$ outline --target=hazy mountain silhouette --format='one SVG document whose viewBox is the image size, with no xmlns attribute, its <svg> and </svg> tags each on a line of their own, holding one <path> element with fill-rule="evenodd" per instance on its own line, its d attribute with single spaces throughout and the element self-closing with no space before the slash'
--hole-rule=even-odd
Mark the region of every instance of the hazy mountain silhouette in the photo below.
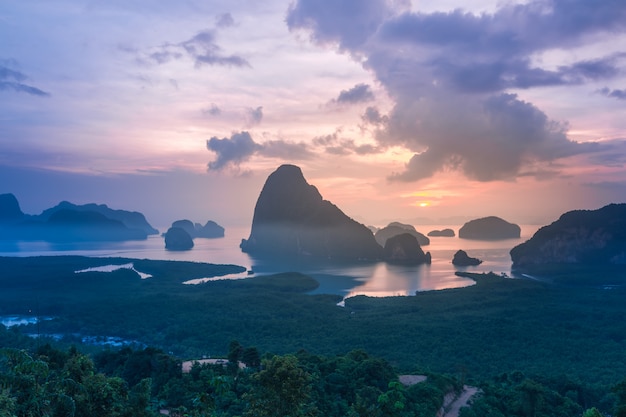
<svg viewBox="0 0 626 417">
<path fill-rule="evenodd" d="M 52 214 L 60 210 L 86 211 L 99 213 L 110 219 L 122 222 L 127 228 L 143 230 L 146 235 L 150 235 L 159 234 L 158 230 L 152 227 L 147 221 L 145 217 L 142 213 L 131 211 L 110 209 L 106 204 L 94 204 L 76 205 L 66 201 L 62 201 L 58 205 L 43 211 L 37 218 L 44 221 L 48 220 Z"/>
<path fill-rule="evenodd" d="M 555 222 L 538 230 L 531 239 L 513 248 L 510 252 L 514 267 L 521 267 L 529 265 L 550 264 L 626 264 L 626 204 L 611 204 L 597 210 L 576 210 L 565 213 Z"/>
<path fill-rule="evenodd" d="M 197 237 L 208 238 L 220 238 L 225 236 L 225 229 L 217 223 L 213 221 L 209 220 L 204 226 L 198 223 L 195 224 L 196 234 Z"/>
<path fill-rule="evenodd" d="M 256 203 L 250 235 L 248 239 L 243 239 L 240 246 L 243 251 L 257 256 L 291 258 L 297 257 L 316 258 L 332 260 L 376 260 L 382 258 L 382 247 L 378 245 L 371 231 L 365 226 L 348 217 L 337 207 L 324 199 L 315 187 L 307 183 L 299 167 L 292 165 L 282 165 L 268 177 Z"/>
<path fill-rule="evenodd" d="M 479 240 L 499 240 L 504 239 L 519 238 L 521 233 L 521 228 L 517 225 L 506 221 L 496 216 L 487 217 L 473 220 L 466 223 L 458 231 L 459 238 Z"/>
<path fill-rule="evenodd" d="M 19 203 L 13 194 L 2 194 L 0 198 L 0 238 L 11 240 L 34 240 L 57 241 L 110 241 L 139 240 L 146 239 L 148 234 L 152 234 L 158 231 L 150 226 L 141 213 L 110 209 L 105 205 L 90 204 L 78 206 L 68 202 L 63 202 L 56 206 L 46 210 L 39 215 L 28 215 L 23 213 L 19 207 Z"/>
</svg>

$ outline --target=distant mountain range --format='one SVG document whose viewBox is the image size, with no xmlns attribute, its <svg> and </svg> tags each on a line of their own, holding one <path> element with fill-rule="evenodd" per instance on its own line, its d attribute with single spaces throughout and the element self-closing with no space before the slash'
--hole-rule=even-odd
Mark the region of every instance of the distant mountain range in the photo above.
<svg viewBox="0 0 626 417">
<path fill-rule="evenodd" d="M 23 213 L 16 198 L 13 194 L 1 194 L 0 199 L 0 239 L 11 240 L 77 241 L 110 241 L 139 240 L 146 239 L 148 235 L 158 234 L 158 230 L 152 227 L 146 220 L 142 213 L 123 210 L 114 210 L 105 205 L 89 204 L 77 205 L 64 201 L 53 207 L 43 211 L 40 215 L 30 215 Z"/>
</svg>

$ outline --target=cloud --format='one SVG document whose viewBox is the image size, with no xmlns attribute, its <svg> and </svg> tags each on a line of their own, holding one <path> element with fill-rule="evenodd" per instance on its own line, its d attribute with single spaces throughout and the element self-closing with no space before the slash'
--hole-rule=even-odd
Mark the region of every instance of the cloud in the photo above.
<svg viewBox="0 0 626 417">
<path fill-rule="evenodd" d="M 216 17 L 216 26 L 220 28 L 225 28 L 234 26 L 235 22 L 231 14 L 229 13 L 224 13 Z"/>
<path fill-rule="evenodd" d="M 312 141 L 314 145 L 323 148 L 326 153 L 334 155 L 347 155 L 354 154 L 363 155 L 381 153 L 381 148 L 372 144 L 362 144 L 358 145 L 353 139 L 341 138 L 340 135 L 342 130 L 338 129 L 334 133 L 315 137 Z"/>
<path fill-rule="evenodd" d="M 185 59 L 191 59 L 194 63 L 195 67 L 199 68 L 205 65 L 214 66 L 239 67 L 251 67 L 250 63 L 244 58 L 238 55 L 228 55 L 223 53 L 222 49 L 216 42 L 216 31 L 207 29 L 199 32 L 189 39 L 178 43 L 167 43 L 147 51 L 139 51 L 134 48 L 120 45 L 120 49 L 126 52 L 137 54 L 142 62 L 148 61 L 159 65 L 178 60 Z"/>
<path fill-rule="evenodd" d="M 340 110 L 356 104 L 369 102 L 374 100 L 375 96 L 370 86 L 364 83 L 360 83 L 349 89 L 341 91 L 337 97 L 329 101 L 326 105 L 326 107 L 332 110 Z"/>
<path fill-rule="evenodd" d="M 312 41 L 323 47 L 334 47 L 361 63 L 387 91 L 393 102 L 393 108 L 384 116 L 376 106 L 369 106 L 361 117 L 366 127 L 374 128 L 379 147 L 402 146 L 414 153 L 403 171 L 391 174 L 391 180 L 417 181 L 447 170 L 459 171 L 469 178 L 481 181 L 509 180 L 519 176 L 554 170 L 539 167 L 573 155 L 594 154 L 606 148 L 604 144 L 577 143 L 568 138 L 567 124 L 551 120 L 543 110 L 511 93 L 512 89 L 530 89 L 538 87 L 583 85 L 612 79 L 625 73 L 626 54 L 599 54 L 557 66 L 549 66 L 537 57 L 557 49 L 564 50 L 590 45 L 603 36 L 610 38 L 626 31 L 626 2 L 615 0 L 592 4 L 585 0 L 532 0 L 521 5 L 505 2 L 493 13 L 474 14 L 462 11 L 424 13 L 408 11 L 404 5 L 381 0 L 362 2 L 355 0 L 298 0 L 288 10 L 287 23 L 291 31 L 306 30 Z M 619 99 L 622 90 L 600 92 Z"/>
<path fill-rule="evenodd" d="M 263 118 L 263 110 L 262 106 L 260 106 L 256 108 L 247 108 L 246 111 L 246 123 L 247 127 L 250 127 L 255 126 L 260 124 Z"/>
<path fill-rule="evenodd" d="M 377 30 L 384 20 L 392 15 L 394 11 L 391 6 L 394 2 L 382 0 L 328 0 L 324 1 L 310 0 L 300 0 L 290 5 L 286 20 L 289 30 L 305 29 L 309 31 L 312 40 L 317 43 L 324 44 L 331 44 L 338 43 L 340 49 L 350 52 L 354 51 L 366 42 Z M 403 9 L 407 7 L 406 2 L 395 2 L 396 6 L 402 4 Z"/>
<path fill-rule="evenodd" d="M 10 90 L 42 97 L 47 97 L 51 94 L 36 87 L 23 83 L 28 77 L 21 72 L 4 65 L 0 62 L 0 91 L 6 91 Z"/>
<path fill-rule="evenodd" d="M 607 87 L 605 87 L 601 89 L 596 91 L 598 93 L 607 97 L 614 98 L 620 100 L 626 100 L 626 89 L 614 89 L 612 90 Z"/>
<path fill-rule="evenodd" d="M 514 94 L 503 93 L 477 101 L 473 98 L 452 97 L 424 100 L 408 107 L 398 103 L 391 113 L 386 128 L 379 132 L 380 142 L 407 147 L 415 153 L 402 172 L 390 175 L 392 180 L 415 181 L 430 177 L 441 171 L 450 170 L 460 171 L 468 178 L 480 181 L 509 180 L 525 172 L 525 167 L 539 163 L 544 163 L 579 154 L 598 152 L 602 146 L 595 143 L 576 143 L 567 138 L 567 125 L 552 122 L 540 109 L 530 103 L 521 100 Z"/>
<path fill-rule="evenodd" d="M 374 94 L 368 84 L 361 83 L 356 85 L 350 89 L 346 90 L 342 90 L 336 99 L 331 100 L 330 105 L 336 105 L 340 106 L 345 105 L 349 105 L 362 103 L 374 100 L 375 98 Z"/>
<path fill-rule="evenodd" d="M 216 159 L 208 164 L 209 170 L 220 170 L 231 164 L 237 166 L 241 163 L 248 160 L 254 154 L 260 150 L 260 145 L 256 144 L 248 132 L 243 131 L 239 133 L 235 133 L 229 138 L 224 138 L 220 139 L 216 137 L 210 138 L 207 142 L 207 146 L 208 150 L 212 151 L 217 155 Z"/>
<path fill-rule="evenodd" d="M 371 106 L 366 108 L 365 113 L 360 117 L 364 122 L 371 125 L 380 125 L 384 124 L 388 122 L 388 118 L 380 113 L 379 109 L 375 107 Z"/>
<path fill-rule="evenodd" d="M 314 155 L 308 149 L 305 143 L 292 143 L 281 140 L 273 140 L 262 143 L 255 143 L 248 131 L 243 131 L 238 133 L 234 133 L 230 138 L 221 138 L 213 137 L 207 140 L 207 149 L 216 154 L 216 159 L 208 164 L 209 170 L 219 171 L 229 167 L 239 168 L 242 163 L 247 161 L 256 154 L 264 157 L 280 159 L 286 161 L 311 159 Z"/>
<path fill-rule="evenodd" d="M 597 165 L 616 168 L 622 168 L 626 166 L 626 139 L 615 139 L 608 143 L 604 144 L 602 150 L 591 157 L 591 162 Z"/>
<path fill-rule="evenodd" d="M 590 188 L 594 190 L 601 189 L 607 190 L 615 193 L 617 197 L 614 201 L 623 201 L 623 190 L 626 189 L 626 181 L 601 181 L 597 182 L 582 183 L 582 185 Z"/>
<path fill-rule="evenodd" d="M 287 161 L 292 160 L 305 160 L 310 159 L 314 156 L 308 149 L 307 145 L 304 143 L 292 143 L 281 140 L 271 140 L 260 145 L 259 154 L 265 157 L 279 159 Z"/>
<path fill-rule="evenodd" d="M 211 105 L 207 108 L 202 109 L 201 111 L 203 115 L 215 116 L 219 116 L 221 114 L 221 110 L 215 103 L 211 103 Z"/>
</svg>

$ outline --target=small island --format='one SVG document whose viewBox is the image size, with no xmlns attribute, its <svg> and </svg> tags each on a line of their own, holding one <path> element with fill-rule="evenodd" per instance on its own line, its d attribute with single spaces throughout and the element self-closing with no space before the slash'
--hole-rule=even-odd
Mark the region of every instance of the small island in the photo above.
<svg viewBox="0 0 626 417">
<path fill-rule="evenodd" d="M 445 228 L 447 229 L 437 230 L 433 230 L 428 233 L 427 236 L 432 237 L 454 237 L 456 236 L 454 230 L 449 228 Z"/>
<path fill-rule="evenodd" d="M 411 233 L 404 233 L 390 237 L 386 242 L 384 249 L 385 261 L 389 263 L 417 265 L 426 263 L 431 264 L 431 256 L 430 252 L 424 253 L 417 239 Z"/>
<path fill-rule="evenodd" d="M 482 260 L 477 258 L 471 257 L 463 250 L 458 250 L 454 255 L 452 260 L 452 264 L 456 266 L 476 266 L 482 263 Z"/>
<path fill-rule="evenodd" d="M 193 239 L 186 230 L 180 227 L 170 227 L 164 236 L 165 240 L 165 249 L 173 251 L 183 251 L 192 249 L 194 245 Z"/>
<path fill-rule="evenodd" d="M 521 232 L 521 228 L 516 224 L 510 223 L 496 216 L 490 216 L 488 217 L 472 220 L 464 224 L 459 230 L 459 238 L 478 240 L 499 240 L 520 238 Z"/>
<path fill-rule="evenodd" d="M 221 238 L 225 236 L 225 229 L 214 221 L 210 220 L 203 226 L 202 224 L 193 222 L 187 219 L 183 219 L 174 221 L 171 226 L 172 227 L 180 228 L 186 231 L 192 239 L 199 238 Z"/>
</svg>

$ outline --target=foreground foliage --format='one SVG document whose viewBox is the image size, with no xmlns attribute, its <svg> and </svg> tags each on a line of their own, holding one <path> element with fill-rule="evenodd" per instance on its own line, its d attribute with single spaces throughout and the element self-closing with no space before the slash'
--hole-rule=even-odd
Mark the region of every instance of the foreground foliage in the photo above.
<svg viewBox="0 0 626 417">
<path fill-rule="evenodd" d="M 24 350 L 5 348 L 0 350 L 0 417 L 56 416 L 114 417 L 135 416 L 151 417 L 164 413 L 181 416 L 225 416 L 392 417 L 433 417 L 443 408 L 445 395 L 454 396 L 462 390 L 461 382 L 448 376 L 429 374 L 425 381 L 409 386 L 402 385 L 395 370 L 384 360 L 372 357 L 363 351 L 353 351 L 341 356 L 324 357 L 301 351 L 296 354 L 268 355 L 256 366 L 240 367 L 235 361 L 224 364 L 195 363 L 188 372 L 183 372 L 180 360 L 155 348 L 109 350 L 101 352 L 92 359 L 74 348 L 64 351 L 46 344 L 31 353 Z M 532 379 L 520 372 L 501 375 L 481 384 L 481 390 L 473 400 L 470 407 L 461 409 L 461 417 L 549 417 L 602 417 L 602 413 L 595 407 L 585 409 L 584 387 L 566 379 Z M 609 392 L 610 401 L 600 405 L 616 416 L 622 417 L 626 408 L 626 378 Z M 242 359 L 244 348 L 237 342 L 233 342 L 232 360 Z"/>
<path fill-rule="evenodd" d="M 397 374 L 385 361 L 371 357 L 360 350 L 342 356 L 326 358 L 301 352 L 296 355 L 268 356 L 258 368 L 202 364 L 195 364 L 189 373 L 183 373 L 177 359 L 151 348 L 140 351 L 125 349 L 116 352 L 108 351 L 96 356 L 95 361 L 73 349 L 66 352 L 45 345 L 32 354 L 16 349 L 3 349 L 0 354 L 0 417 L 49 416 L 98 416 L 154 416 L 165 410 L 176 415 L 197 416 L 373 416 L 434 416 L 441 406 L 444 394 L 459 388 L 451 379 L 435 375 L 419 385 L 405 387 L 397 382 Z"/>
</svg>

